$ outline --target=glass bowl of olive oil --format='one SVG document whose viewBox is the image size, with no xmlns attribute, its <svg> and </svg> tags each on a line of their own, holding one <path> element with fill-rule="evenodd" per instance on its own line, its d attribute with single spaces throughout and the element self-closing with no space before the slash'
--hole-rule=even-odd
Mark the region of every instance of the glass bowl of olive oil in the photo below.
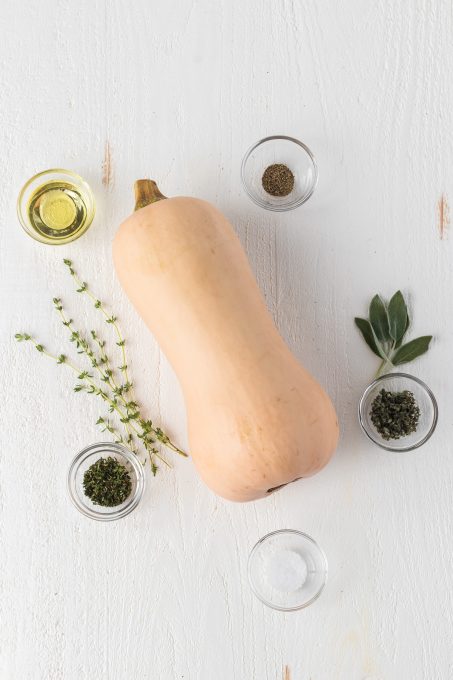
<svg viewBox="0 0 453 680">
<path fill-rule="evenodd" d="M 27 181 L 19 195 L 17 205 L 17 211 L 19 220 L 26 233 L 36 240 L 49 245 L 59 245 L 68 243 L 78 238 L 87 231 L 93 220 L 95 213 L 95 201 L 91 189 L 84 179 L 72 171 L 61 169 L 50 169 L 37 174 Z"/>
</svg>

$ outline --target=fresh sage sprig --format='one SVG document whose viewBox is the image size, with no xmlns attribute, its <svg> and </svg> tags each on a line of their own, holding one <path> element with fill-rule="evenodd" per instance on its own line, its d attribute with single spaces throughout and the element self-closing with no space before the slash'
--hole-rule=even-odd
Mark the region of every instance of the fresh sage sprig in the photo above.
<svg viewBox="0 0 453 680">
<path fill-rule="evenodd" d="M 106 416 L 100 416 L 97 421 L 103 432 L 109 432 L 117 443 L 123 444 L 135 454 L 144 453 L 149 460 L 153 474 L 157 472 L 156 458 L 169 465 L 156 445 L 158 443 L 187 458 L 186 453 L 177 447 L 163 430 L 144 417 L 134 395 L 132 382 L 130 378 L 125 346 L 126 342 L 117 323 L 117 318 L 106 310 L 103 304 L 89 289 L 87 284 L 78 277 L 70 260 L 63 260 L 80 294 L 85 294 L 104 317 L 104 321 L 114 329 L 117 344 L 121 353 L 121 365 L 116 368 L 108 355 L 105 342 L 94 329 L 84 334 L 75 327 L 72 319 L 66 315 L 60 298 L 53 298 L 54 307 L 69 335 L 69 340 L 75 347 L 77 353 L 84 356 L 88 363 L 89 370 L 76 365 L 63 354 L 56 355 L 50 352 L 29 333 L 18 333 L 14 336 L 18 342 L 30 342 L 38 352 L 60 364 L 64 364 L 73 371 L 77 378 L 77 382 L 74 388 L 74 392 L 85 392 L 99 397 L 106 405 L 109 412 L 119 425 Z M 124 434 L 119 433 L 122 426 Z"/>
<path fill-rule="evenodd" d="M 382 361 L 375 377 L 389 372 L 396 366 L 412 361 L 427 351 L 433 336 L 422 336 L 403 344 L 404 338 L 408 330 L 410 322 L 407 306 L 401 291 L 397 291 L 387 305 L 378 294 L 374 296 L 369 306 L 369 319 L 355 317 L 355 323 L 369 347 Z"/>
</svg>

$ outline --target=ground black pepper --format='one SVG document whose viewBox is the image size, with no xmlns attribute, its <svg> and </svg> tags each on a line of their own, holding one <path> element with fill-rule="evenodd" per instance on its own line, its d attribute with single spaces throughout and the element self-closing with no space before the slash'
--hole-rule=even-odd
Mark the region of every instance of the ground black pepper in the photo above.
<svg viewBox="0 0 453 680">
<path fill-rule="evenodd" d="M 396 439 L 406 436 L 416 431 L 419 422 L 420 414 L 420 410 L 414 397 L 413 393 L 407 390 L 400 392 L 392 392 L 382 389 L 374 399 L 371 406 L 370 416 L 371 420 L 378 432 L 385 440 Z"/>
<path fill-rule="evenodd" d="M 273 164 L 267 167 L 262 176 L 262 185 L 265 191 L 272 196 L 281 197 L 287 196 L 293 190 L 294 184 L 294 176 L 291 170 L 285 165 L 280 163 L 278 164 Z"/>
</svg>

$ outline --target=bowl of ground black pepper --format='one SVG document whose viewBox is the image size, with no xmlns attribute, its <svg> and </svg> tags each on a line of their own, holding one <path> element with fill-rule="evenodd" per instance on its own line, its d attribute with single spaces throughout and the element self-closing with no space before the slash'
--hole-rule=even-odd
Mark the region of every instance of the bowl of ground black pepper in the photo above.
<svg viewBox="0 0 453 680">
<path fill-rule="evenodd" d="M 318 174 L 317 166 L 313 154 L 305 144 L 294 138 L 287 136 L 276 135 L 267 137 L 252 145 L 245 155 L 241 167 L 241 176 L 244 188 L 249 197 L 259 206 L 272 211 L 284 211 L 291 210 L 303 204 L 310 198 L 317 184 Z"/>
<path fill-rule="evenodd" d="M 77 454 L 71 464 L 68 474 L 68 487 L 70 498 L 77 509 L 86 516 L 96 520 L 105 521 L 110 521 L 124 517 L 134 510 L 140 501 L 144 490 L 145 478 L 143 467 L 137 457 L 131 451 L 121 444 L 106 442 L 88 446 Z"/>
<path fill-rule="evenodd" d="M 377 379 L 366 388 L 359 403 L 359 421 L 363 431 L 369 439 L 382 448 L 389 451 L 400 452 L 411 451 L 421 446 L 429 440 L 437 425 L 438 413 L 437 403 L 433 393 L 425 383 L 416 377 L 403 373 L 390 373 Z"/>
</svg>

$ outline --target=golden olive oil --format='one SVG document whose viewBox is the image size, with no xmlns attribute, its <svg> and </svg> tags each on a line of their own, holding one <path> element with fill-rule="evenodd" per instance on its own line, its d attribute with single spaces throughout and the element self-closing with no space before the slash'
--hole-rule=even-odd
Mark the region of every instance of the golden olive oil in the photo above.
<svg viewBox="0 0 453 680">
<path fill-rule="evenodd" d="M 59 180 L 53 180 L 42 185 L 35 190 L 28 201 L 27 212 L 31 227 L 41 236 L 56 242 L 76 238 L 77 233 L 84 229 L 87 219 L 88 212 L 83 194 L 77 185 Z"/>
</svg>

